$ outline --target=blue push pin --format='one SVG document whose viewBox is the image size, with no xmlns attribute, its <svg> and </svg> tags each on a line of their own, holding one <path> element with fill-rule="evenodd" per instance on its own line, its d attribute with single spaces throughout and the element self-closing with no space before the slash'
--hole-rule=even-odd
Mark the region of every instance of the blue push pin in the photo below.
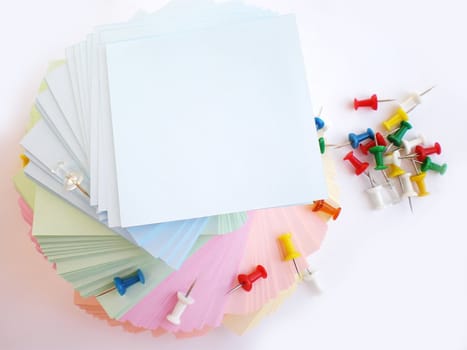
<svg viewBox="0 0 467 350">
<path fill-rule="evenodd" d="M 143 284 L 145 283 L 145 279 L 143 274 L 141 270 L 139 269 L 138 269 L 135 274 L 125 278 L 115 277 L 114 279 L 114 283 L 116 288 L 119 293 L 119 294 L 123 296 L 126 292 L 127 288 L 139 282 Z"/>
<path fill-rule="evenodd" d="M 321 130 L 323 127 L 324 129 L 325 123 L 322 119 L 318 117 L 314 117 L 315 124 L 316 128 L 317 131 Z"/>
<path fill-rule="evenodd" d="M 349 133 L 348 138 L 351 145 L 354 149 L 358 148 L 360 143 L 367 139 L 374 139 L 375 136 L 373 130 L 369 127 L 366 132 L 359 134 Z"/>
<path fill-rule="evenodd" d="M 116 289 L 121 296 L 125 295 L 126 292 L 128 288 L 129 287 L 139 282 L 143 284 L 145 283 L 145 278 L 143 273 L 140 269 L 136 269 L 138 270 L 133 274 L 129 276 L 123 278 L 119 277 L 115 277 L 114 279 L 114 283 L 115 287 L 113 287 L 97 295 L 97 297 L 108 293 Z"/>
</svg>

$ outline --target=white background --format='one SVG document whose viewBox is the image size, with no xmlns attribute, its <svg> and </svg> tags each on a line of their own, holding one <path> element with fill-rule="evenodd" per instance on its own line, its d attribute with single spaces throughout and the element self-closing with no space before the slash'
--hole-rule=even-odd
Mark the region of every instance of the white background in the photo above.
<svg viewBox="0 0 467 350">
<path fill-rule="evenodd" d="M 465 175 L 467 171 L 465 151 L 467 58 L 467 12 L 463 1 L 404 1 L 338 0 L 248 1 L 283 13 L 296 12 L 315 111 L 324 106 L 323 117 L 333 127 L 327 135 L 328 142 L 342 142 L 348 132 L 376 126 L 389 115 L 392 106 L 387 106 L 378 111 L 353 111 L 349 106 L 353 98 L 377 93 L 383 98 L 402 98 L 410 91 L 421 91 L 433 85 L 438 85 L 410 117 L 416 131 L 424 133 L 430 141 L 439 141 L 443 147 L 442 160 L 450 165 L 445 176 L 430 176 L 426 183 L 431 196 L 415 199 L 413 216 L 406 202 L 382 211 L 372 211 L 363 191 L 368 185 L 367 179 L 355 177 L 341 159 L 345 150 L 334 150 L 343 210 L 339 219 L 331 224 L 322 249 L 309 259 L 320 274 L 326 292 L 320 296 L 315 295 L 304 285 L 276 312 L 241 338 L 222 328 L 203 337 L 179 341 L 170 336 L 155 338 L 148 333 L 130 334 L 96 320 L 74 307 L 71 287 L 57 276 L 46 261 L 35 252 L 26 235 L 27 229 L 21 218 L 10 178 L 20 167 L 18 142 L 23 133 L 36 90 L 50 60 L 63 57 L 65 47 L 82 39 L 95 25 L 126 20 L 138 9 L 155 10 L 167 1 L 66 1 L 53 0 L 31 1 L 3 1 L 0 10 L 0 151 L 0 226 L 0 295 L 2 315 L 0 319 L 0 349 L 7 349 L 177 349 L 181 348 L 230 349 L 314 348 L 321 349 L 467 349 L 467 233 L 464 214 L 466 191 Z"/>
</svg>

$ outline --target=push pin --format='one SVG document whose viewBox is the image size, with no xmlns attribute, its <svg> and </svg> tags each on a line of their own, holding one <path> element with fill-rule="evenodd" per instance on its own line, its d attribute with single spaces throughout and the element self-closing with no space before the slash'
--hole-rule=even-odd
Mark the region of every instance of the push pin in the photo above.
<svg viewBox="0 0 467 350">
<path fill-rule="evenodd" d="M 421 197 L 429 195 L 429 192 L 427 192 L 426 187 L 425 181 L 426 173 L 424 172 L 420 172 L 417 167 L 414 160 L 412 160 L 412 163 L 416 172 L 416 175 L 411 176 L 410 179 L 417 185 L 418 191 L 418 196 Z"/>
<path fill-rule="evenodd" d="M 167 315 L 166 319 L 170 322 L 175 325 L 180 325 L 181 321 L 181 318 L 184 312 L 188 305 L 190 305 L 194 303 L 194 299 L 190 297 L 189 296 L 196 282 L 196 280 L 194 280 L 187 291 L 184 295 L 181 291 L 177 292 L 177 296 L 178 300 L 174 308 L 171 313 Z"/>
<path fill-rule="evenodd" d="M 400 166 L 393 164 L 389 164 L 389 172 L 388 176 L 391 178 L 399 177 L 400 176 L 404 174 L 405 172 Z"/>
<path fill-rule="evenodd" d="M 420 145 L 416 146 L 415 149 L 415 153 L 417 157 L 418 160 L 423 162 L 427 156 L 434 154 L 441 154 L 441 147 L 439 143 L 435 142 L 433 146 L 429 147 L 424 147 Z"/>
<path fill-rule="evenodd" d="M 318 200 L 313 202 L 312 209 L 313 212 L 322 212 L 329 215 L 335 220 L 337 219 L 341 211 L 341 207 L 335 207 L 331 205 L 331 204 L 324 200 Z"/>
<path fill-rule="evenodd" d="M 408 155 L 411 153 L 414 148 L 415 147 L 425 142 L 425 139 L 423 135 L 419 135 L 419 136 L 413 139 L 409 140 L 402 140 L 402 146 L 405 150 L 405 154 Z"/>
<path fill-rule="evenodd" d="M 433 162 L 430 157 L 427 156 L 423 162 L 423 164 L 421 166 L 421 170 L 422 172 L 426 172 L 429 170 L 439 173 L 440 175 L 444 175 L 447 169 L 447 164 L 445 163 L 441 165 L 438 164 Z"/>
<path fill-rule="evenodd" d="M 384 201 L 383 194 L 383 188 L 381 185 L 377 185 L 373 179 L 370 173 L 366 173 L 370 181 L 371 187 L 368 189 L 366 191 L 369 196 L 370 200 L 373 205 L 375 209 L 382 209 L 387 206 L 386 205 Z"/>
<path fill-rule="evenodd" d="M 376 146 L 376 145 L 387 146 L 387 143 L 384 137 L 381 133 L 377 132 L 376 132 L 374 140 L 370 140 L 365 143 L 360 143 L 359 148 L 361 152 L 365 155 L 368 155 L 369 151 L 370 148 Z"/>
<path fill-rule="evenodd" d="M 321 293 L 322 291 L 322 287 L 317 278 L 316 279 L 317 271 L 314 271 L 307 267 L 302 273 L 302 276 L 303 280 L 309 283 L 313 284 L 314 287 L 318 293 Z"/>
<path fill-rule="evenodd" d="M 392 152 L 392 153 L 385 155 L 383 161 L 384 161 L 384 165 L 385 164 L 391 165 L 390 164 L 400 167 L 402 162 L 399 149 Z"/>
<path fill-rule="evenodd" d="M 357 176 L 361 174 L 368 168 L 369 164 L 368 162 L 363 162 L 358 159 L 351 150 L 343 159 L 343 160 L 347 160 L 351 163 L 355 170 L 355 173 Z"/>
<path fill-rule="evenodd" d="M 387 167 L 384 163 L 384 158 L 383 156 L 386 149 L 386 147 L 384 146 L 375 146 L 371 148 L 370 148 L 369 152 L 373 154 L 375 158 L 376 165 L 375 170 L 383 170 L 387 169 Z"/>
<path fill-rule="evenodd" d="M 409 119 L 408 115 L 407 114 L 402 108 L 398 108 L 394 115 L 393 115 L 382 123 L 383 127 L 388 131 L 392 130 L 393 129 L 399 124 L 403 121 L 408 121 Z"/>
<path fill-rule="evenodd" d="M 321 137 L 318 139 L 320 151 L 321 154 L 324 154 L 325 152 L 326 147 L 324 138 L 322 137 Z"/>
<path fill-rule="evenodd" d="M 409 113 L 416 108 L 415 107 L 419 105 L 422 101 L 421 97 L 423 96 L 432 90 L 435 86 L 433 86 L 419 94 L 417 93 L 411 93 L 409 97 L 402 102 L 401 102 L 400 106 L 408 113 Z"/>
<path fill-rule="evenodd" d="M 63 182 L 65 190 L 70 191 L 77 189 L 83 194 L 89 198 L 89 193 L 80 185 L 83 179 L 83 175 L 76 172 L 66 171 L 64 162 L 59 162 L 55 169 L 51 169 L 51 172 L 59 178 Z"/>
<path fill-rule="evenodd" d="M 254 282 L 258 280 L 260 278 L 266 279 L 267 277 L 267 272 L 265 268 L 261 265 L 257 265 L 256 269 L 254 271 L 247 275 L 245 274 L 241 274 L 237 277 L 239 284 L 226 293 L 229 294 L 241 288 L 248 292 L 251 291 Z"/>
<path fill-rule="evenodd" d="M 411 197 L 415 197 L 419 194 L 414 190 L 413 185 L 411 181 L 411 173 L 409 172 L 405 173 L 398 177 L 399 181 L 402 191 L 402 197 L 407 198 L 408 198 L 410 208 L 412 213 L 413 213 L 413 206 L 412 202 Z"/>
<path fill-rule="evenodd" d="M 349 133 L 348 138 L 349 141 L 351 146 L 355 149 L 359 147 L 359 144 L 365 140 L 370 139 L 374 139 L 375 137 L 373 130 L 369 127 L 366 132 L 360 133 L 362 134 Z"/>
<path fill-rule="evenodd" d="M 323 119 L 320 117 L 322 113 L 323 109 L 323 107 L 321 107 L 317 116 L 315 117 L 314 118 L 316 130 L 319 137 L 322 137 L 324 134 L 329 128 L 329 123 L 325 123 Z"/>
<path fill-rule="evenodd" d="M 20 157 L 22 164 L 22 168 L 24 168 L 28 165 L 30 160 L 29 159 L 25 154 L 21 154 Z"/>
<path fill-rule="evenodd" d="M 301 257 L 301 256 L 300 252 L 296 250 L 294 245 L 292 241 L 292 237 L 291 233 L 286 233 L 279 236 L 278 239 L 281 244 L 283 253 L 283 257 L 285 261 L 289 261 L 292 260 L 297 273 L 298 277 L 301 278 L 301 274 L 300 273 L 295 259 Z"/>
<path fill-rule="evenodd" d="M 361 107 L 368 107 L 374 109 L 372 110 L 377 110 L 378 106 L 378 103 L 381 103 L 395 101 L 394 99 L 383 99 L 379 100 L 376 94 L 373 94 L 370 98 L 361 100 L 358 100 L 356 97 L 354 100 L 354 109 L 356 110 Z"/>
<path fill-rule="evenodd" d="M 324 128 L 325 126 L 325 122 L 319 117 L 314 117 L 315 124 L 316 130 L 317 131 L 318 131 Z"/>
<path fill-rule="evenodd" d="M 400 107 L 397 110 L 394 115 L 382 123 L 383 127 L 388 131 L 392 130 L 395 126 L 403 121 L 408 121 L 409 119 L 408 115 L 417 105 L 421 103 L 421 97 L 430 91 L 434 88 L 434 86 L 417 95 L 416 93 L 412 94 L 409 98 L 402 102 Z"/>
<path fill-rule="evenodd" d="M 410 130 L 412 127 L 412 125 L 406 121 L 402 121 L 398 130 L 392 134 L 388 135 L 387 140 L 392 143 L 388 146 L 388 150 L 390 149 L 391 145 L 392 144 L 397 145 L 395 146 L 400 147 L 402 143 L 402 139 L 409 129 Z"/>
<path fill-rule="evenodd" d="M 95 296 L 97 297 L 101 296 L 110 292 L 116 289 L 121 296 L 125 295 L 126 292 L 129 287 L 141 281 L 141 285 L 145 283 L 145 278 L 143 272 L 139 269 L 137 269 L 135 273 L 126 277 L 123 278 L 117 277 L 114 278 L 114 287 L 111 288 Z"/>
</svg>

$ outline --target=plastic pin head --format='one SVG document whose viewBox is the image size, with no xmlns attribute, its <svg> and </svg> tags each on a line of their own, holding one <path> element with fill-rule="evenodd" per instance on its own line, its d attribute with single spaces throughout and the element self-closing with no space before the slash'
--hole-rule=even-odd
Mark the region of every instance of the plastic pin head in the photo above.
<svg viewBox="0 0 467 350">
<path fill-rule="evenodd" d="M 368 162 L 363 162 L 358 159 L 354 154 L 353 151 L 349 151 L 343 159 L 349 161 L 355 169 L 355 173 L 357 176 L 361 174 L 368 168 L 369 164 Z"/>
<path fill-rule="evenodd" d="M 359 100 L 356 97 L 354 100 L 354 109 L 357 110 L 358 108 L 365 107 L 370 108 L 377 111 L 378 105 L 379 104 L 377 103 L 395 101 L 392 99 L 384 99 L 380 100 L 378 99 L 376 94 L 373 94 L 370 98 Z"/>
<path fill-rule="evenodd" d="M 119 294 L 123 296 L 126 292 L 129 287 L 139 282 L 142 284 L 146 283 L 145 282 L 145 278 L 143 272 L 139 269 L 138 269 L 135 274 L 125 278 L 115 277 L 114 279 L 114 283 L 117 290 Z"/>
<path fill-rule="evenodd" d="M 30 160 L 29 159 L 25 154 L 21 154 L 20 157 L 22 164 L 22 168 L 24 168 L 28 165 Z"/>
<path fill-rule="evenodd" d="M 402 197 L 413 197 L 418 195 L 418 194 L 414 189 L 412 181 L 411 183 L 411 178 L 412 174 L 409 172 L 404 174 L 399 177 L 400 180 L 403 193 L 402 192 Z"/>
<path fill-rule="evenodd" d="M 291 233 L 285 233 L 278 237 L 278 239 L 281 244 L 282 249 L 283 253 L 283 257 L 285 261 L 289 261 L 292 260 L 298 276 L 301 277 L 299 270 L 296 263 L 295 259 L 300 257 L 301 256 L 300 252 L 296 249 L 293 243 Z"/>
<path fill-rule="evenodd" d="M 115 286 L 95 296 L 98 297 L 104 295 L 114 290 L 117 290 L 119 294 L 123 296 L 126 292 L 129 287 L 139 282 L 142 284 L 146 283 L 145 282 L 145 278 L 143 272 L 139 269 L 132 274 L 126 277 L 120 278 L 122 277 L 115 277 L 113 281 Z"/>
<path fill-rule="evenodd" d="M 194 303 L 194 299 L 190 297 L 189 296 L 195 284 L 196 280 L 191 284 L 191 285 L 188 290 L 185 294 L 181 292 L 177 292 L 177 298 L 178 300 L 174 308 L 171 313 L 167 315 L 166 319 L 170 322 L 175 325 L 180 325 L 181 321 L 181 318 L 186 309 L 188 305 L 190 305 Z"/>
<path fill-rule="evenodd" d="M 239 284 L 226 293 L 229 294 L 240 288 L 241 288 L 248 292 L 252 290 L 253 284 L 255 282 L 260 278 L 266 279 L 268 275 L 266 269 L 261 265 L 257 265 L 254 271 L 247 275 L 245 274 L 241 274 L 237 277 Z"/>
<path fill-rule="evenodd" d="M 410 179 L 415 183 L 418 188 L 418 196 L 421 197 L 429 195 L 429 192 L 427 192 L 426 187 L 425 181 L 426 173 L 423 172 L 416 175 L 411 176 Z"/>
<path fill-rule="evenodd" d="M 62 181 L 64 186 L 65 190 L 70 191 L 77 189 L 83 194 L 89 198 L 89 194 L 81 185 L 84 176 L 80 173 L 66 169 L 65 164 L 63 161 L 57 163 L 55 169 L 51 169 L 51 172 L 57 177 L 59 181 Z"/>
<path fill-rule="evenodd" d="M 354 149 L 358 148 L 360 143 L 368 139 L 374 139 L 375 136 L 373 130 L 369 127 L 366 132 L 360 133 L 362 134 L 349 133 L 348 138 L 349 141 L 351 145 Z"/>
<path fill-rule="evenodd" d="M 417 160 L 421 161 L 422 162 L 424 161 L 426 157 L 432 154 L 441 154 L 441 145 L 437 142 L 435 142 L 433 146 L 429 147 L 424 147 L 418 144 L 415 148 L 415 152 L 417 155 Z"/>
<path fill-rule="evenodd" d="M 403 121 L 408 121 L 409 119 L 408 115 L 407 114 L 402 108 L 398 108 L 398 110 L 388 119 L 382 123 L 383 127 L 388 131 L 392 130 L 393 129 Z"/>
<path fill-rule="evenodd" d="M 292 240 L 292 236 L 291 233 L 286 233 L 279 236 L 278 239 L 281 244 L 283 252 L 283 257 L 285 261 L 288 261 L 301 257 L 301 253 L 296 250 Z"/>
<path fill-rule="evenodd" d="M 375 209 L 382 209 L 386 207 L 386 204 L 384 200 L 383 193 L 383 188 L 380 184 L 370 188 L 366 190 L 372 204 Z"/>
<path fill-rule="evenodd" d="M 337 219 L 341 211 L 341 207 L 335 207 L 331 205 L 331 204 L 324 200 L 318 200 L 313 202 L 312 209 L 313 212 L 322 212 L 328 215 L 329 215 L 335 220 Z"/>
<path fill-rule="evenodd" d="M 398 150 L 396 150 L 391 153 L 384 156 L 384 164 L 388 164 L 388 165 L 392 164 L 400 168 L 402 161 L 400 157 L 400 151 Z"/>
<path fill-rule="evenodd" d="M 319 282 L 319 278 L 317 278 L 318 273 L 317 272 L 310 269 L 311 268 L 307 268 L 301 274 L 304 281 L 305 281 L 312 285 L 317 293 L 321 294 L 323 289 L 322 288 L 321 284 Z"/>
<path fill-rule="evenodd" d="M 388 176 L 391 178 L 399 177 L 400 176 L 404 174 L 405 172 L 403 169 L 398 166 L 393 164 L 389 164 L 389 172 Z"/>
<path fill-rule="evenodd" d="M 324 138 L 322 137 L 320 137 L 318 141 L 319 141 L 319 146 L 321 155 L 322 154 L 326 153 L 325 152 L 326 147 Z"/>
<path fill-rule="evenodd" d="M 325 123 L 322 119 L 318 117 L 314 117 L 315 125 L 317 131 L 318 131 L 324 128 L 325 124 Z"/>
<path fill-rule="evenodd" d="M 438 173 L 443 176 L 447 169 L 447 164 L 445 163 L 441 165 L 438 164 L 433 162 L 430 157 L 427 156 L 421 166 L 422 173 L 423 172 L 430 170 Z"/>
<path fill-rule="evenodd" d="M 377 132 L 376 132 L 374 140 L 370 140 L 365 143 L 360 143 L 359 148 L 360 150 L 364 155 L 368 155 L 369 149 L 373 147 L 378 145 L 381 146 L 387 146 L 387 143 L 384 137 L 381 133 Z"/>
<path fill-rule="evenodd" d="M 412 125 L 406 121 L 402 121 L 398 130 L 392 134 L 388 135 L 387 139 L 393 144 L 397 146 L 398 147 L 400 147 L 402 143 L 402 139 L 406 133 L 406 132 L 412 128 Z"/>
<path fill-rule="evenodd" d="M 387 167 L 384 163 L 384 158 L 383 156 L 386 149 L 386 147 L 384 146 L 375 146 L 371 148 L 370 148 L 369 152 L 373 154 L 375 158 L 376 165 L 375 170 L 383 170 L 387 169 Z"/>
</svg>

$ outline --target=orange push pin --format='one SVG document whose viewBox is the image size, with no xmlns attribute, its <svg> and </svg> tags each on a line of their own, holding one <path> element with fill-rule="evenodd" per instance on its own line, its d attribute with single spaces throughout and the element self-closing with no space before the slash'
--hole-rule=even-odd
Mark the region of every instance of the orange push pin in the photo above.
<svg viewBox="0 0 467 350">
<path fill-rule="evenodd" d="M 337 219 L 341 211 L 341 207 L 335 207 L 328 203 L 327 201 L 323 200 L 318 200 L 313 202 L 313 204 L 312 211 L 315 212 L 320 211 L 325 213 L 329 215 L 335 220 Z"/>
<path fill-rule="evenodd" d="M 297 265 L 295 259 L 301 257 L 301 256 L 300 252 L 296 250 L 294 245 L 292 241 L 292 234 L 290 233 L 286 233 L 279 236 L 278 239 L 281 244 L 283 253 L 284 255 L 284 261 L 288 261 L 292 260 L 293 262 L 298 276 L 301 278 L 301 274 L 300 273 Z"/>
</svg>

